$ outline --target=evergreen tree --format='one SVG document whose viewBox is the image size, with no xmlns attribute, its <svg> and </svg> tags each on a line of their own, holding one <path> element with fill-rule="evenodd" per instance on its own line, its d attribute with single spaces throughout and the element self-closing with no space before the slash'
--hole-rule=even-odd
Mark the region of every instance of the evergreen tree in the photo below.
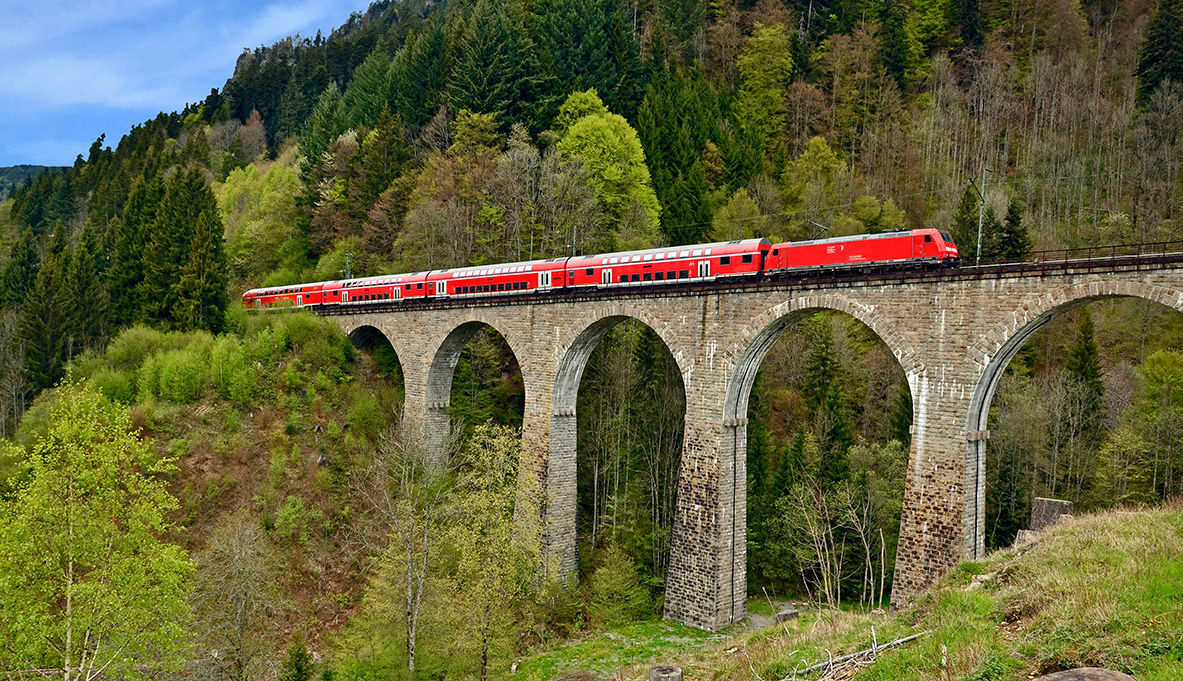
<svg viewBox="0 0 1183 681">
<path fill-rule="evenodd" d="M 68 265 L 68 259 L 56 254 L 47 253 L 46 259 L 38 273 L 33 287 L 25 303 L 20 321 L 20 332 L 26 348 L 26 372 L 30 386 L 35 393 L 53 386 L 62 378 L 68 350 L 67 333 L 70 320 L 69 302 L 62 284 L 63 267 Z"/>
<path fill-rule="evenodd" d="M 793 67 L 789 39 L 783 24 L 778 23 L 766 26 L 756 22 L 754 31 L 737 60 L 741 83 L 735 109 L 739 116 L 760 131 L 768 151 L 773 152 L 780 148 L 780 139 L 784 123 L 782 109 L 786 100 L 786 89 L 790 81 Z"/>
<path fill-rule="evenodd" d="M 152 225 L 156 219 L 156 213 L 164 193 L 163 182 L 160 176 L 155 176 L 150 180 L 139 180 L 132 188 L 121 216 L 112 221 L 109 233 L 110 264 L 106 273 L 107 289 L 110 294 L 110 317 L 112 325 L 119 326 L 131 324 L 140 317 L 140 287 L 144 277 L 144 255 Z"/>
<path fill-rule="evenodd" d="M 221 254 L 221 232 L 216 203 L 212 193 L 205 185 L 204 175 L 196 168 L 186 172 L 175 172 L 165 184 L 163 197 L 151 228 L 143 262 L 144 277 L 140 285 L 141 314 L 146 321 L 169 328 L 218 328 L 210 322 L 194 325 L 194 319 L 206 319 L 208 288 L 217 277 L 219 259 L 221 264 L 223 295 L 225 283 L 224 258 Z M 203 231 L 217 229 L 217 246 L 198 254 L 192 253 L 195 236 L 200 242 Z M 190 277 L 184 286 L 180 285 L 183 272 Z M 201 260 L 191 261 L 196 255 Z"/>
<path fill-rule="evenodd" d="M 1139 104 L 1145 105 L 1156 88 L 1164 81 L 1169 80 L 1178 83 L 1183 83 L 1183 32 L 1180 28 L 1183 24 L 1183 0 L 1158 0 L 1146 30 L 1146 36 L 1142 45 L 1136 72 L 1138 83 L 1138 98 Z"/>
<path fill-rule="evenodd" d="M 973 264 L 977 258 L 977 239 L 979 212 L 979 197 L 972 186 L 967 186 L 963 193 L 954 216 L 950 231 L 957 246 L 961 262 L 967 264 Z"/>
<path fill-rule="evenodd" d="M 1070 350 L 1064 366 L 1074 380 L 1078 383 L 1083 391 L 1084 404 L 1081 411 L 1085 421 L 1082 427 L 1082 435 L 1094 445 L 1099 443 L 1104 423 L 1103 404 L 1104 393 L 1103 372 L 1095 336 L 1095 326 L 1087 308 L 1082 308 L 1076 340 Z"/>
<path fill-rule="evenodd" d="M 1007 214 L 996 239 L 996 253 L 1003 262 L 1019 262 L 1026 258 L 1032 250 L 1032 241 L 1022 220 L 1023 209 L 1016 201 L 1012 199 L 1008 206 Z"/>
<path fill-rule="evenodd" d="M 343 100 L 346 116 L 347 126 L 352 128 L 373 127 L 384 109 L 388 106 L 387 99 L 390 89 L 388 78 L 391 61 L 384 49 L 378 47 L 355 70 L 349 85 L 344 92 Z"/>
<path fill-rule="evenodd" d="M 845 411 L 845 402 L 840 382 L 834 381 L 830 385 L 825 397 L 824 406 L 818 420 L 819 454 L 817 476 L 819 480 L 830 485 L 849 480 L 850 474 L 847 453 L 855 441 Z"/>
<path fill-rule="evenodd" d="M 294 72 L 288 82 L 280 101 L 276 139 L 280 142 L 298 135 L 306 112 L 306 103 L 298 80 Z"/>
<path fill-rule="evenodd" d="M 102 349 L 108 310 L 108 298 L 97 256 L 100 251 L 98 238 L 93 229 L 84 230 L 81 238 L 71 258 L 65 279 L 66 298 L 69 315 L 69 332 L 73 340 L 72 355 L 89 348 Z"/>
<path fill-rule="evenodd" d="M 441 21 L 431 21 L 420 35 L 412 34 L 396 54 L 389 71 L 390 97 L 396 112 L 406 123 L 416 128 L 423 126 L 436 114 L 442 102 L 443 93 L 447 86 L 450 70 L 450 55 L 447 36 Z"/>
<path fill-rule="evenodd" d="M 984 32 L 981 8 L 981 0 L 956 0 L 955 8 L 956 14 L 956 21 L 960 28 L 960 36 L 962 45 L 971 49 L 979 48 L 984 43 Z"/>
<path fill-rule="evenodd" d="M 389 107 L 384 107 L 373 131 L 367 137 L 363 145 L 360 175 L 360 181 L 362 192 L 362 202 L 365 207 L 370 207 L 402 172 L 410 161 L 410 150 L 404 142 L 402 121 L 392 114 Z"/>
<path fill-rule="evenodd" d="M 32 229 L 26 227 L 10 253 L 9 259 L 0 275 L 0 305 L 6 309 L 15 309 L 21 307 L 34 284 L 40 267 L 40 258 L 36 238 Z"/>
<path fill-rule="evenodd" d="M 883 26 L 880 45 L 879 60 L 889 75 L 895 80 L 901 91 L 906 90 L 909 76 L 912 66 L 912 49 L 907 30 L 907 7 L 903 0 L 884 0 L 883 11 Z"/>
<path fill-rule="evenodd" d="M 198 213 L 191 231 L 191 238 L 179 277 L 172 289 L 173 308 L 168 312 L 175 325 L 182 330 L 204 329 L 214 332 L 222 331 L 224 324 L 224 315 L 227 304 L 228 271 L 223 246 L 223 226 L 216 210 L 205 209 Z"/>
<path fill-rule="evenodd" d="M 812 349 L 807 367 L 804 390 L 807 403 L 814 412 L 820 410 L 828 397 L 831 385 L 839 380 L 840 370 L 833 348 L 833 340 L 829 325 L 829 319 L 822 317 L 816 323 Z"/>
<path fill-rule="evenodd" d="M 345 106 L 336 82 L 331 82 L 318 98 L 311 115 L 299 139 L 300 150 L 303 156 L 302 173 L 306 179 L 312 176 L 316 168 L 320 166 L 322 156 L 337 139 L 348 127 Z"/>
</svg>

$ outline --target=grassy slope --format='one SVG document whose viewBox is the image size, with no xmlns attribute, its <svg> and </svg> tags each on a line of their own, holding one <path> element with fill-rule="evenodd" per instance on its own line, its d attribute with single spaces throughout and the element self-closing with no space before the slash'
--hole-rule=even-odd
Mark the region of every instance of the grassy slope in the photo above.
<svg viewBox="0 0 1183 681">
<path fill-rule="evenodd" d="M 1035 543 L 997 552 L 981 563 L 965 563 L 908 608 L 884 617 L 858 613 L 809 613 L 791 624 L 737 634 L 723 641 L 704 635 L 693 635 L 680 644 L 660 643 L 681 638 L 671 625 L 609 632 L 565 648 L 527 658 L 515 678 L 544 679 L 561 670 L 579 668 L 610 676 L 602 661 L 610 659 L 632 663 L 615 673 L 617 679 L 646 679 L 649 666 L 658 662 L 683 666 L 686 679 L 782 679 L 818 661 L 871 647 L 872 629 L 879 644 L 920 631 L 931 632 L 917 641 L 879 655 L 878 661 L 845 678 L 882 681 L 895 680 L 972 679 L 982 681 L 1016 680 L 1077 666 L 1104 666 L 1133 674 L 1142 681 L 1162 681 L 1183 679 L 1183 508 L 1132 513 L 1109 513 L 1081 517 L 1061 525 Z M 653 640 L 636 641 L 642 631 Z"/>
</svg>

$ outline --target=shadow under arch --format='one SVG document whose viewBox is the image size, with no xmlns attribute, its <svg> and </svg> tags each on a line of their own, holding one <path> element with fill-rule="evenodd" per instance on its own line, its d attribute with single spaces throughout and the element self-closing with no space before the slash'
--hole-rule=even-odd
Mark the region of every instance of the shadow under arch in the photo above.
<svg viewBox="0 0 1183 681">
<path fill-rule="evenodd" d="M 966 487 L 975 491 L 967 498 L 965 523 L 973 538 L 971 560 L 977 560 L 985 555 L 986 469 L 989 412 L 998 386 L 1008 364 L 1032 336 L 1055 318 L 1092 302 L 1124 298 L 1146 300 L 1183 313 L 1183 294 L 1159 286 L 1137 282 L 1122 281 L 1081 284 L 1052 291 L 1019 305 L 1009 316 L 1012 321 L 988 330 L 967 348 L 968 354 L 979 364 L 981 373 L 971 398 L 966 418 Z"/>
<path fill-rule="evenodd" d="M 730 592 L 730 622 L 744 617 L 747 589 L 747 434 L 749 401 L 759 369 L 776 342 L 793 326 L 819 313 L 840 312 L 852 317 L 870 329 L 887 347 L 900 365 L 911 394 L 915 397 L 919 376 L 925 369 L 912 345 L 893 327 L 877 315 L 872 307 L 856 304 L 839 294 L 795 299 L 779 304 L 753 320 L 741 333 L 741 340 L 731 346 L 725 356 L 733 363 L 724 397 L 723 414 L 723 430 L 719 448 L 720 467 L 727 470 L 730 489 L 721 489 L 723 502 L 729 504 L 728 555 L 721 562 L 725 566 L 729 563 L 730 584 L 725 586 Z"/>
<path fill-rule="evenodd" d="M 347 331 L 346 335 L 351 344 L 357 349 L 368 351 L 372 356 L 381 376 L 396 381 L 401 399 L 396 415 L 397 419 L 401 422 L 405 409 L 405 394 L 406 386 L 402 360 L 393 344 L 384 332 L 374 326 L 367 324 L 361 324 Z"/>
<path fill-rule="evenodd" d="M 471 319 L 460 324 L 451 330 L 432 354 L 425 385 L 424 439 L 428 461 L 438 465 L 446 463 L 452 430 L 451 395 L 456 367 L 465 348 L 481 330 L 490 328 L 502 338 L 515 358 L 519 357 L 519 350 L 514 347 L 513 339 L 494 323 L 480 319 Z M 530 399 L 527 391 L 526 399 Z"/>
<path fill-rule="evenodd" d="M 577 533 L 578 473 L 578 431 L 577 404 L 581 382 L 592 354 L 606 336 L 620 324 L 631 321 L 640 324 L 654 332 L 671 356 L 681 378 L 682 395 L 685 402 L 684 367 L 681 360 L 682 354 L 661 331 L 661 324 L 636 310 L 606 310 L 592 315 L 592 320 L 583 322 L 582 328 L 568 346 L 562 350 L 562 356 L 556 371 L 551 394 L 550 445 L 546 475 L 545 514 L 547 525 L 547 542 L 550 550 L 558 559 L 560 575 L 565 578 L 575 573 L 578 565 Z"/>
</svg>

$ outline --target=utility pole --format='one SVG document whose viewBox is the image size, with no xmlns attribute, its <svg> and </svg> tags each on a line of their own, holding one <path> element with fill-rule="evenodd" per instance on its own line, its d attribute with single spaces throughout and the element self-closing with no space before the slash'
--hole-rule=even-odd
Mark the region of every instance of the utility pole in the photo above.
<svg viewBox="0 0 1183 681">
<path fill-rule="evenodd" d="M 987 172 L 993 172 L 989 169 L 983 166 L 982 175 L 982 184 L 980 190 L 974 183 L 971 177 L 970 182 L 979 196 L 979 216 L 977 237 L 976 260 L 975 264 L 980 266 L 983 231 L 985 198 L 984 194 L 986 187 Z"/>
</svg>

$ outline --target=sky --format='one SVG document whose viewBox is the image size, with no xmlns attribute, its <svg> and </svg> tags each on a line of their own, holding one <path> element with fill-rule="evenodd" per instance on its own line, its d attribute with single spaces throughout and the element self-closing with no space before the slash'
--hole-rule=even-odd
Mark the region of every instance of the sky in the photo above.
<svg viewBox="0 0 1183 681">
<path fill-rule="evenodd" d="M 80 153 L 85 158 L 92 143 L 105 133 L 105 145 L 114 148 L 131 127 L 154 118 L 158 112 L 180 111 L 189 103 L 203 102 L 213 88 L 221 89 L 233 72 L 235 62 L 244 49 L 267 45 L 294 34 L 313 38 L 319 28 L 327 38 L 332 29 L 345 23 L 352 11 L 364 11 L 370 0 L 279 0 L 259 2 L 231 0 L 0 0 L 0 167 L 23 164 L 69 166 Z"/>
</svg>

